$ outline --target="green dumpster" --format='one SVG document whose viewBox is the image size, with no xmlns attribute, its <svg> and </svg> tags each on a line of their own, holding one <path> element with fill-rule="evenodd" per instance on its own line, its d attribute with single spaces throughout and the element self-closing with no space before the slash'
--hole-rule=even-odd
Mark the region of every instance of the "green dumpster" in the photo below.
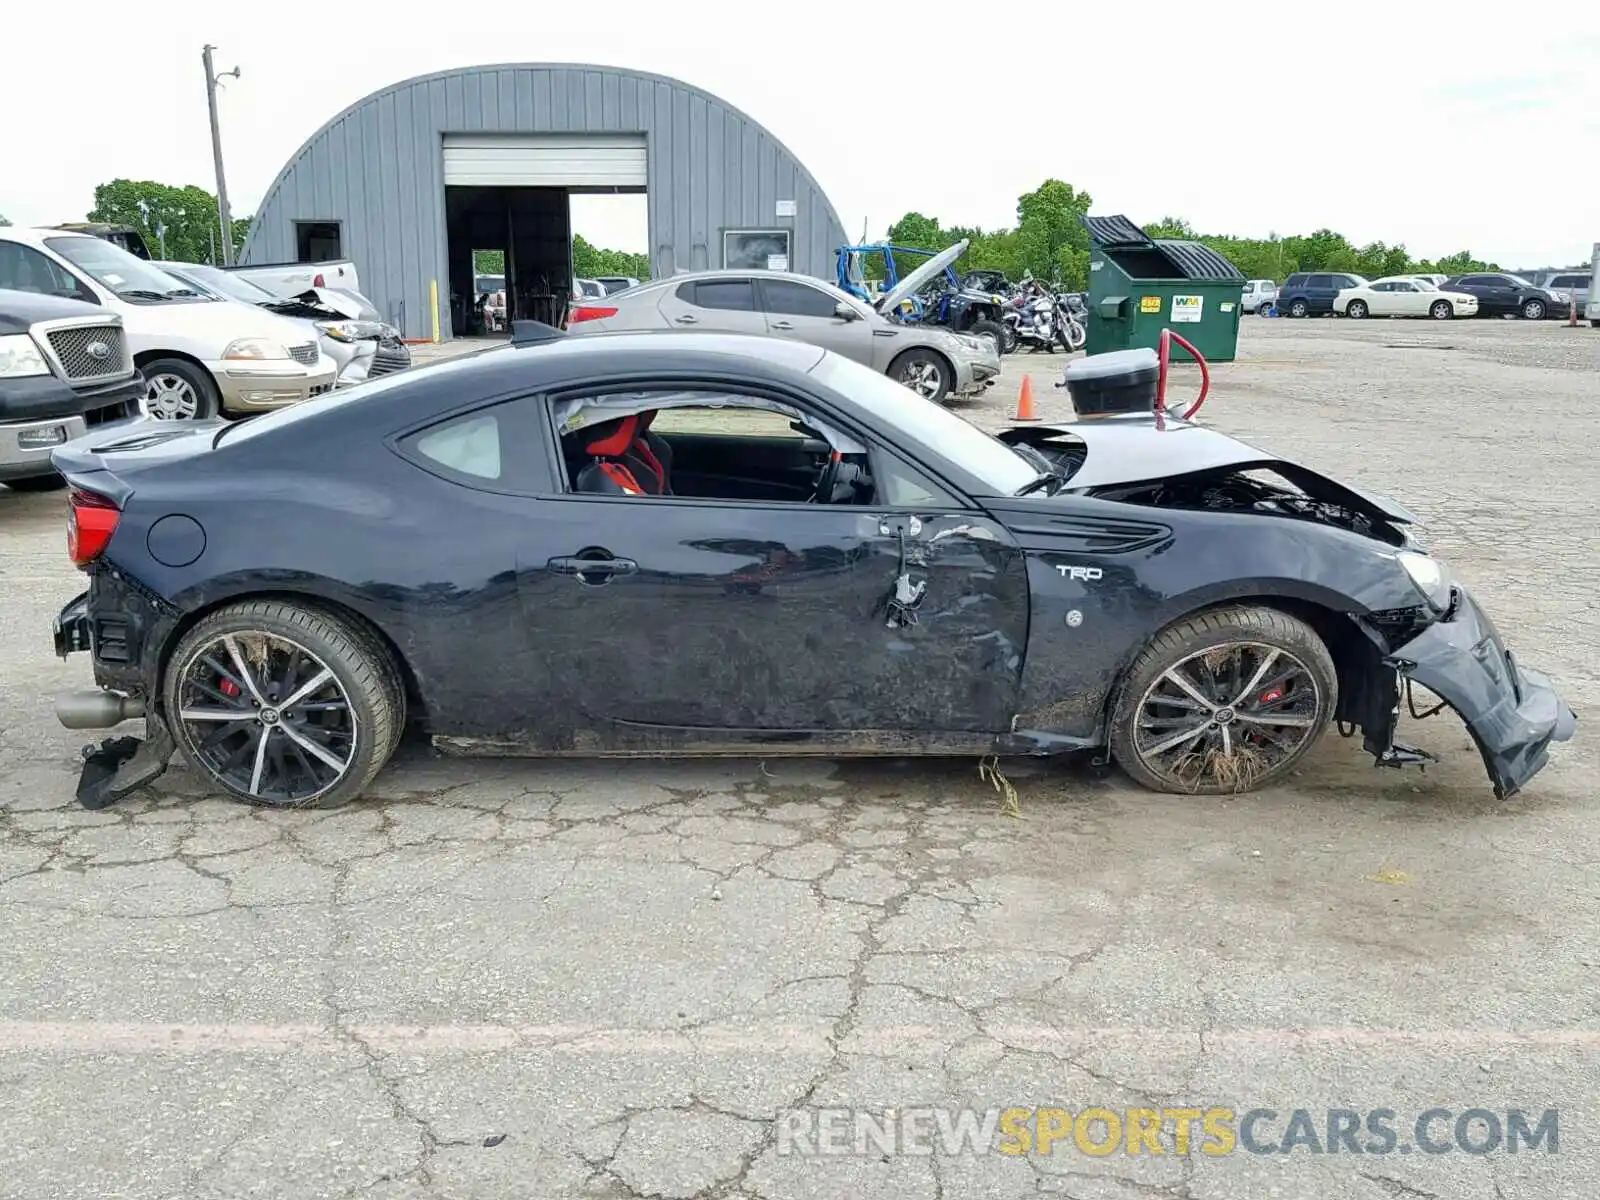
<svg viewBox="0 0 1600 1200">
<path fill-rule="evenodd" d="M 1227 362 L 1235 359 L 1244 276 L 1230 261 L 1204 245 L 1190 241 L 1153 239 L 1124 216 L 1100 217 L 1083 217 L 1092 245 L 1089 280 L 1086 353 L 1091 354 L 1134 348 L 1157 349 L 1161 330 L 1169 328 L 1193 344 L 1210 362 Z M 1174 355 L 1180 361 L 1188 357 L 1178 348 Z"/>
</svg>

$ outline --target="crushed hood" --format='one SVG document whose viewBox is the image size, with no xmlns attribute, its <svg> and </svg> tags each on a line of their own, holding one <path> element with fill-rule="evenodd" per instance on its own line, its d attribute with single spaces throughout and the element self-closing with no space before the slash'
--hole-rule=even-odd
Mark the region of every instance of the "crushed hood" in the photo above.
<svg viewBox="0 0 1600 1200">
<path fill-rule="evenodd" d="M 321 287 L 313 287 L 295 295 L 272 302 L 263 302 L 262 306 L 282 315 L 315 319 L 341 318 L 351 320 L 380 321 L 380 315 L 370 301 L 358 293 L 344 289 Z"/>
<path fill-rule="evenodd" d="M 887 315 L 897 308 L 901 302 L 921 289 L 928 281 L 941 272 L 963 254 L 969 245 L 969 240 L 963 240 L 933 256 L 905 276 L 896 287 L 883 294 L 874 304 L 879 312 Z"/>
<path fill-rule="evenodd" d="M 1337 499 L 1343 506 L 1394 522 L 1421 525 L 1420 518 L 1389 498 L 1363 490 L 1219 432 L 1169 416 L 1159 426 L 1152 415 L 1140 414 L 1092 419 L 1053 427 L 1014 427 L 999 434 L 1001 440 L 1014 444 L 1037 445 L 1059 439 L 1074 439 L 1084 447 L 1084 458 L 1062 491 L 1077 494 L 1094 488 L 1159 481 L 1221 468 L 1270 469 L 1303 490 L 1314 490 Z"/>
</svg>

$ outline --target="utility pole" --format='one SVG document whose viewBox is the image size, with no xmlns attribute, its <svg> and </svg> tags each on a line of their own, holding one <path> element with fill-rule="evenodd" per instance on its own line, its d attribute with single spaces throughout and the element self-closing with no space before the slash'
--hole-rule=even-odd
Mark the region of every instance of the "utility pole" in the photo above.
<svg viewBox="0 0 1600 1200">
<path fill-rule="evenodd" d="M 233 265 L 232 220 L 226 189 L 217 105 L 217 90 L 220 78 L 229 77 L 240 78 L 239 67 L 219 75 L 215 72 L 212 55 L 215 46 L 208 44 L 203 47 L 203 63 L 205 67 L 210 125 L 215 170 L 223 265 Z"/>
</svg>

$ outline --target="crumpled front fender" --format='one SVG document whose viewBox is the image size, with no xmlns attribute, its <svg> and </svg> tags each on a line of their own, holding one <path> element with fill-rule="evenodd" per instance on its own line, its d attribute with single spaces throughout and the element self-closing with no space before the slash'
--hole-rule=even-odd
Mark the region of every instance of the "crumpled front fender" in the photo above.
<svg viewBox="0 0 1600 1200">
<path fill-rule="evenodd" d="M 1577 718 L 1545 675 L 1520 665 L 1504 645 L 1492 621 L 1464 589 L 1459 589 L 1455 611 L 1394 651 L 1386 662 L 1436 695 L 1461 716 L 1480 751 L 1497 796 L 1503 799 L 1519 791 L 1547 762 L 1549 744 L 1571 739 Z"/>
</svg>

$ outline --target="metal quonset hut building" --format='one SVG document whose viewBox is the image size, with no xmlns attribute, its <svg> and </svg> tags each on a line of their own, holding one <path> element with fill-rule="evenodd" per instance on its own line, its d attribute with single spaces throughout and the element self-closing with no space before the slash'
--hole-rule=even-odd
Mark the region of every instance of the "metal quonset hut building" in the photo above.
<svg viewBox="0 0 1600 1200">
<path fill-rule="evenodd" d="M 813 177 L 773 135 L 743 113 L 698 89 L 673 79 L 615 68 L 568 64 L 512 64 L 459 69 L 418 77 L 376 92 L 335 116 L 305 143 L 273 181 L 259 207 L 240 258 L 246 264 L 351 258 L 357 266 L 362 289 L 409 339 L 469 331 L 475 292 L 472 250 L 505 250 L 512 315 L 548 317 L 570 287 L 570 194 L 646 192 L 651 266 L 654 276 L 721 266 L 773 266 L 831 278 L 835 250 L 846 242 L 840 219 Z"/>
</svg>

